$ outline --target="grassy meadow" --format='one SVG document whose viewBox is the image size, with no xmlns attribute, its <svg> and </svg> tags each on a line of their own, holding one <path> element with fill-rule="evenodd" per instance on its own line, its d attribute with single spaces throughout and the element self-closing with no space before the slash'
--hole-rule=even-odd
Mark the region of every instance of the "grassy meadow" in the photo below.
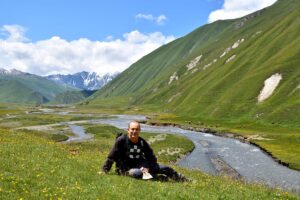
<svg viewBox="0 0 300 200">
<path fill-rule="evenodd" d="M 86 132 L 94 134 L 94 139 L 86 142 L 68 143 L 58 143 L 66 138 L 66 132 L 61 133 L 63 124 L 51 131 L 39 131 L 16 129 L 4 126 L 0 125 L 0 199 L 142 199 L 242 199 L 299 199 L 297 195 L 292 194 L 275 189 L 270 189 L 262 185 L 248 184 L 224 177 L 210 176 L 199 171 L 180 168 L 174 165 L 175 161 L 194 149 L 192 142 L 183 137 L 165 134 L 142 133 L 143 137 L 151 143 L 160 163 L 169 165 L 193 180 L 192 182 L 178 183 L 171 180 L 165 182 L 136 180 L 132 178 L 117 175 L 113 168 L 107 176 L 99 172 L 114 142 L 116 133 L 125 131 L 106 125 L 96 125 L 85 123 L 79 124 L 85 128 Z M 8 113 L 12 110 L 16 116 L 21 117 L 28 108 L 22 107 L 12 109 L 6 105 L 1 108 L 1 121 L 6 119 Z M 42 114 L 30 120 L 22 120 L 22 127 L 47 121 Z M 66 116 L 59 116 L 50 115 L 54 122 L 61 120 L 71 120 Z M 82 112 L 88 114 L 88 108 Z"/>
<path fill-rule="evenodd" d="M 261 147 L 265 150 L 272 154 L 275 158 L 288 164 L 288 167 L 293 169 L 300 170 L 300 149 L 298 148 L 300 143 L 300 129 L 287 127 L 283 127 L 261 123 L 255 123 L 247 121 L 234 122 L 211 120 L 206 120 L 184 117 L 179 117 L 175 115 L 165 115 L 163 114 L 158 117 L 153 119 L 152 121 L 156 121 L 173 123 L 182 125 L 184 127 L 205 128 L 209 128 L 210 130 L 217 131 L 219 135 L 231 133 L 237 137 L 241 136 L 245 138 L 249 138 L 249 141 Z"/>
<path fill-rule="evenodd" d="M 59 143 L 47 137 L 41 137 L 41 133 L 37 132 L 32 132 L 16 131 L 5 129 L 1 129 L 0 134 L 0 198 L 3 199 L 141 199 L 229 199 L 297 199 L 297 196 L 276 190 L 272 190 L 258 185 L 250 185 L 224 178 L 219 177 L 209 176 L 198 171 L 186 170 L 173 166 L 180 172 L 193 179 L 193 182 L 183 183 L 176 183 L 172 181 L 165 182 L 136 180 L 128 177 L 118 176 L 113 170 L 107 175 L 98 173 L 114 141 L 114 133 L 120 131 L 110 126 L 99 125 L 95 126 L 88 126 L 86 129 L 95 134 L 95 140 L 81 143 L 63 144 Z M 193 146 L 189 140 L 176 136 L 168 135 L 164 141 L 158 141 L 151 144 L 156 152 L 162 149 L 171 148 L 175 145 L 182 150 L 182 153 L 192 150 Z M 158 156 L 159 162 L 171 165 L 177 158 L 171 156 L 166 155 L 162 156 Z M 156 135 L 142 133 L 148 138 L 158 137 Z"/>
<path fill-rule="evenodd" d="M 256 13 L 239 19 L 229 20 L 222 20 L 200 27 L 189 34 L 164 45 L 140 59 L 92 96 L 72 107 L 57 107 L 53 105 L 37 106 L 41 103 L 54 98 L 50 92 L 51 84 L 40 85 L 37 78 L 33 81 L 21 80 L 27 87 L 22 87 L 14 79 L 2 80 L 2 101 L 13 102 L 36 102 L 36 106 L 0 103 L 0 199 L 110 199 L 293 199 L 300 199 L 297 195 L 260 185 L 249 184 L 226 177 L 211 176 L 196 170 L 190 170 L 177 167 L 174 162 L 194 149 L 193 144 L 185 138 L 173 135 L 141 133 L 151 144 L 158 158 L 159 162 L 170 165 L 194 181 L 184 183 L 136 180 L 132 178 L 116 175 L 113 169 L 108 175 L 99 172 L 115 139 L 115 133 L 122 131 L 110 126 L 88 124 L 85 120 L 99 118 L 111 114 L 142 114 L 150 117 L 150 122 L 162 122 L 173 123 L 188 128 L 206 128 L 221 134 L 231 133 L 237 136 L 245 137 L 269 152 L 277 159 L 289 164 L 290 168 L 300 170 L 300 77 L 299 59 L 300 45 L 300 0 L 280 0 L 272 6 Z M 85 142 L 63 143 L 73 133 L 65 122 L 80 121 L 86 132 L 94 135 L 93 139 Z M 257 98 L 264 85 L 265 80 L 277 73 L 282 75 L 282 80 L 272 95 L 263 102 L 258 103 Z M 69 93 L 61 96 L 58 102 L 71 101 L 79 96 Z M 200 57 L 191 70 L 187 67 Z M 73 112 L 67 116 L 56 112 Z M 27 96 L 30 92 L 37 89 L 38 93 Z M 54 112 L 45 113 L 42 109 L 50 109 Z M 4 99 L 13 93 L 14 99 Z M 29 126 L 38 126 L 33 129 L 23 129 Z M 43 125 L 48 125 L 46 129 L 38 128 Z"/>
<path fill-rule="evenodd" d="M 300 49 L 300 23 L 299 19 L 300 7 L 300 0 L 281 0 L 269 7 L 238 19 L 217 21 L 198 28 L 188 34 L 160 47 L 133 64 L 113 80 L 97 92 L 81 105 L 92 109 L 99 108 L 108 113 L 112 109 L 118 112 L 137 113 L 145 113 L 153 116 L 154 120 L 181 124 L 185 126 L 201 127 L 208 128 L 224 133 L 229 132 L 252 138 L 253 142 L 265 149 L 278 159 L 289 164 L 290 168 L 300 170 L 300 78 L 300 61 L 299 57 Z M 276 74 L 280 74 L 283 78 L 272 94 L 262 102 L 257 102 L 266 80 Z"/>
<path fill-rule="evenodd" d="M 159 106 L 153 105 L 146 105 L 136 106 L 130 105 L 129 97 L 111 97 L 113 98 L 101 99 L 95 99 L 87 105 L 81 105 L 79 106 L 82 111 L 87 113 L 92 112 L 115 113 L 142 114 L 150 117 L 150 122 L 172 123 L 180 125 L 183 127 L 203 128 L 207 128 L 213 131 L 216 131 L 221 134 L 231 133 L 237 136 L 242 136 L 248 138 L 253 138 L 249 141 L 258 145 L 272 154 L 275 158 L 288 164 L 290 168 L 300 170 L 300 149 L 298 148 L 300 143 L 300 129 L 295 126 L 274 124 L 271 124 L 267 122 L 259 121 L 252 121 L 241 119 L 232 120 L 230 119 L 209 119 L 198 117 L 188 116 L 189 113 L 163 112 Z"/>
</svg>

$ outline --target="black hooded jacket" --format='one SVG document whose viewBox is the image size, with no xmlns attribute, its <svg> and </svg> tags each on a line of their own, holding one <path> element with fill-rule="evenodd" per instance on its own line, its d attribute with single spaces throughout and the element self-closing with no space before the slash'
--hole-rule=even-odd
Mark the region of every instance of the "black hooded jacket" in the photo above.
<svg viewBox="0 0 300 200">
<path fill-rule="evenodd" d="M 122 135 L 116 139 L 115 143 L 106 160 L 102 168 L 104 172 L 108 172 L 111 168 L 114 162 L 116 163 L 116 170 L 118 174 L 122 173 L 123 174 L 127 171 L 132 168 L 137 168 L 144 167 L 149 168 L 150 172 L 155 172 L 158 168 L 157 159 L 153 152 L 152 148 L 149 145 L 144 139 L 140 137 L 137 143 L 132 143 L 129 139 L 127 135 Z"/>
</svg>

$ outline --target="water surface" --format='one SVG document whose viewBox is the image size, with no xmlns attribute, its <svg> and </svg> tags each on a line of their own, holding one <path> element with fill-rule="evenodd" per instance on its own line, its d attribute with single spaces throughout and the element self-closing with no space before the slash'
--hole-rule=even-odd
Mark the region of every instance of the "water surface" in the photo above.
<svg viewBox="0 0 300 200">
<path fill-rule="evenodd" d="M 179 162 L 178 165 L 184 167 L 196 169 L 203 171 L 210 174 L 216 174 L 216 170 L 211 160 L 213 157 L 219 157 L 240 174 L 246 181 L 262 183 L 274 187 L 279 187 L 300 193 L 300 172 L 281 165 L 276 162 L 269 156 L 255 146 L 240 142 L 239 140 L 221 137 L 210 134 L 186 130 L 177 127 L 169 126 L 160 127 L 141 124 L 142 131 L 148 132 L 173 134 L 185 136 L 193 142 L 195 146 L 193 152 Z M 91 120 L 92 123 L 108 124 L 123 129 L 127 129 L 128 123 L 133 120 L 146 120 L 145 116 L 137 115 L 119 115 L 115 118 L 96 120 Z"/>
</svg>

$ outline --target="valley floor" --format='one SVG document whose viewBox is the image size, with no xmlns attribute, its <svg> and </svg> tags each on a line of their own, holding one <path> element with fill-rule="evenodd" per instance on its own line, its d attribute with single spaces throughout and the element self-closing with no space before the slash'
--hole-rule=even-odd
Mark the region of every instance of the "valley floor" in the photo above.
<svg viewBox="0 0 300 200">
<path fill-rule="evenodd" d="M 178 136 L 167 136 L 164 141 L 156 140 L 154 135 L 147 133 L 142 133 L 145 138 L 153 141 L 152 145 L 160 162 L 170 165 L 194 181 L 185 183 L 150 181 L 142 181 L 116 175 L 113 171 L 106 175 L 98 173 L 115 139 L 115 133 L 121 131 L 113 127 L 104 125 L 91 125 L 83 124 L 87 131 L 95 136 L 91 141 L 64 144 L 57 142 L 65 139 L 72 134 L 63 124 L 49 131 L 19 130 L 13 128 L 33 125 L 57 123 L 63 121 L 83 120 L 87 118 L 87 110 L 80 110 L 80 115 L 69 116 L 48 114 L 40 114 L 38 108 L 2 107 L 0 111 L 0 193 L 0 199 L 141 199 L 193 199 L 298 199 L 299 196 L 276 189 L 270 189 L 261 185 L 248 184 L 223 177 L 210 176 L 198 171 L 182 169 L 171 164 L 194 148 L 189 140 Z M 160 153 L 164 149 L 172 148 L 175 146 L 182 149 L 179 154 L 172 154 Z"/>
<path fill-rule="evenodd" d="M 277 190 L 273 190 L 257 185 L 249 185 L 241 182 L 219 177 L 212 177 L 196 171 L 180 169 L 174 166 L 177 170 L 194 180 L 192 183 L 177 183 L 170 181 L 166 182 L 152 181 L 141 181 L 130 178 L 119 176 L 112 172 L 108 175 L 98 174 L 99 168 L 103 163 L 106 155 L 114 140 L 114 135 L 109 136 L 114 129 L 111 127 L 102 126 L 93 128 L 99 131 L 96 135 L 96 140 L 84 143 L 67 144 L 60 144 L 48 139 L 42 138 L 39 134 L 30 132 L 14 131 L 1 130 L 0 139 L 1 143 L 0 150 L 1 167 L 0 168 L 0 199 L 114 199 L 151 199 L 242 199 L 297 199 L 297 196 Z M 153 148 L 165 148 L 168 141 Z M 172 160 L 171 158 L 161 158 L 161 161 L 168 162 Z"/>
<path fill-rule="evenodd" d="M 277 162 L 286 166 L 292 169 L 300 170 L 300 149 L 298 148 L 300 143 L 300 129 L 291 127 L 281 127 L 264 124 L 259 124 L 248 122 L 230 122 L 232 123 L 221 121 L 203 120 L 184 117 L 170 116 L 160 115 L 150 120 L 149 119 L 149 123 L 168 123 L 175 124 L 181 127 L 186 129 L 190 129 L 202 132 L 208 132 L 219 136 L 226 137 L 230 137 L 238 139 L 243 142 L 250 143 L 255 145 L 259 147 L 273 158 Z"/>
<path fill-rule="evenodd" d="M 190 129 L 202 132 L 208 132 L 225 137 L 233 137 L 245 142 L 259 146 L 263 151 L 272 156 L 274 160 L 289 167 L 290 169 L 300 170 L 300 150 L 299 146 L 300 142 L 300 131 L 299 124 L 291 125 L 270 124 L 262 121 L 250 121 L 234 120 L 228 121 L 217 119 L 210 119 L 191 117 L 186 114 L 184 116 L 174 113 L 164 113 L 160 111 L 161 109 L 156 106 L 150 105 L 149 106 L 137 107 L 132 106 L 126 107 L 128 104 L 128 100 L 114 98 L 110 100 L 107 99 L 99 100 L 91 104 L 77 107 L 84 112 L 98 112 L 114 114 L 114 113 L 141 114 L 149 117 L 146 123 L 159 124 L 170 124 L 178 126 L 184 129 Z"/>
</svg>

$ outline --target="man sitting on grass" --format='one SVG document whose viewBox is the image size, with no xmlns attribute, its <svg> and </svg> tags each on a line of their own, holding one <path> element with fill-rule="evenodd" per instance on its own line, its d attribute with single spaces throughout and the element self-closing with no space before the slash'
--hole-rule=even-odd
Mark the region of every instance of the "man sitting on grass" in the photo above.
<svg viewBox="0 0 300 200">
<path fill-rule="evenodd" d="M 140 123 L 136 121 L 131 121 L 128 126 L 128 135 L 123 135 L 117 138 L 115 143 L 106 160 L 102 168 L 105 173 L 109 172 L 111 168 L 113 163 L 116 162 L 116 170 L 118 174 L 128 175 L 137 178 L 149 179 L 153 176 L 156 177 L 160 174 L 167 176 L 167 177 L 177 181 L 185 181 L 189 180 L 181 174 L 176 172 L 175 170 L 170 167 L 163 165 L 157 164 L 157 159 L 148 143 L 141 137 L 139 135 L 141 130 Z"/>
</svg>

